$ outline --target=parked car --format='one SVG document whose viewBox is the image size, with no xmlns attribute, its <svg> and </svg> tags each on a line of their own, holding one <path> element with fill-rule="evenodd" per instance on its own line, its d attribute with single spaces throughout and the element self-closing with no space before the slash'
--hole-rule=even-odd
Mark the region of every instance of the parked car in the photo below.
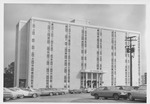
<svg viewBox="0 0 150 104">
<path fill-rule="evenodd" d="M 50 89 L 46 88 L 39 88 L 41 89 L 36 90 L 40 92 L 40 95 L 47 95 L 51 96 L 54 95 L 54 91 Z"/>
<path fill-rule="evenodd" d="M 121 94 L 120 97 L 126 99 L 128 98 L 127 93 L 127 92 L 135 89 L 131 86 L 115 86 L 120 89 L 118 90 L 124 90 L 122 91 L 126 92 L 126 94 Z"/>
<path fill-rule="evenodd" d="M 83 93 L 87 93 L 87 91 L 88 93 L 87 88 L 81 88 L 82 92 Z"/>
<path fill-rule="evenodd" d="M 3 88 L 4 94 L 3 100 L 4 98 L 4 100 L 15 99 L 18 97 L 18 93 L 15 92 L 7 88 Z"/>
<path fill-rule="evenodd" d="M 68 89 L 66 88 L 58 88 L 59 92 L 60 90 L 62 94 L 66 94 L 69 93 Z"/>
<path fill-rule="evenodd" d="M 13 99 L 13 94 L 12 93 L 8 91 L 4 88 L 3 91 L 3 100 L 6 101 L 11 99 L 12 97 Z"/>
<path fill-rule="evenodd" d="M 140 86 L 133 86 L 132 85 L 133 89 L 137 90 L 139 87 Z"/>
<path fill-rule="evenodd" d="M 39 96 L 40 94 L 41 93 L 33 89 L 19 88 L 15 87 L 14 89 L 16 89 L 16 90 L 24 95 L 24 97 L 33 97 L 34 98 Z"/>
<path fill-rule="evenodd" d="M 146 101 L 147 97 L 146 90 L 147 92 L 147 85 L 143 85 L 139 86 L 140 87 L 136 90 L 133 90 L 129 91 L 127 95 L 128 95 L 128 99 L 132 101 L 136 99 L 142 99 Z"/>
<path fill-rule="evenodd" d="M 61 95 L 65 94 L 65 90 L 64 92 L 61 88 L 53 88 L 53 91 L 56 91 L 54 92 L 59 94 L 57 95 Z"/>
<path fill-rule="evenodd" d="M 106 86 L 104 87 L 105 86 L 98 88 L 91 92 L 91 95 L 95 97 L 95 99 L 99 99 L 99 97 L 104 97 L 105 99 L 110 98 L 115 98 L 113 99 L 117 100 L 123 96 L 126 96 L 127 94 L 128 93 L 124 90 L 120 89 L 120 87 L 110 86 Z"/>
<path fill-rule="evenodd" d="M 73 94 L 76 93 L 82 93 L 82 89 L 71 89 L 73 90 L 69 90 L 69 93 Z"/>
<path fill-rule="evenodd" d="M 56 88 L 48 88 L 49 91 L 50 89 L 53 93 L 53 95 L 62 95 L 64 93 L 62 91 Z"/>
<path fill-rule="evenodd" d="M 9 88 L 10 90 L 16 92 L 17 94 L 17 98 L 23 98 L 24 97 L 23 93 L 19 91 L 14 88 Z"/>
<path fill-rule="evenodd" d="M 85 89 L 87 93 L 89 93 L 93 91 L 94 90 L 96 89 L 94 88 L 87 88 Z"/>
</svg>

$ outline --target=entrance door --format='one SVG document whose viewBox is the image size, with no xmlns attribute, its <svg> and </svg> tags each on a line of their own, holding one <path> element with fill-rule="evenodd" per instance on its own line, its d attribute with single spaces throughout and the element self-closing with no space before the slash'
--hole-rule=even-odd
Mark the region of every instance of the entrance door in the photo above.
<svg viewBox="0 0 150 104">
<path fill-rule="evenodd" d="M 87 83 L 87 88 L 91 88 L 91 80 L 88 80 Z"/>
<path fill-rule="evenodd" d="M 26 81 L 26 79 L 19 79 L 19 87 L 25 87 Z"/>
<path fill-rule="evenodd" d="M 95 80 L 91 83 L 93 83 L 93 88 L 96 88 L 97 86 L 97 81 Z"/>
</svg>

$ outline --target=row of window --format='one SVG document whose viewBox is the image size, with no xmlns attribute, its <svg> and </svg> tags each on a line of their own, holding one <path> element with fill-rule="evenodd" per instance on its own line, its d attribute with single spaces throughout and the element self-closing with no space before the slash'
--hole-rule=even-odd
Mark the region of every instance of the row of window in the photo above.
<svg viewBox="0 0 150 104">
<path fill-rule="evenodd" d="M 71 34 L 71 29 L 69 25 L 69 28 L 67 24 L 65 27 L 66 36 L 65 34 L 65 47 L 64 51 L 65 49 L 64 62 L 64 84 L 65 82 L 64 88 L 66 88 L 67 86 L 67 80 L 69 84 L 70 81 L 70 49 L 71 41 L 71 37 L 70 32 Z M 69 88 L 71 86 L 68 85 Z"/>
<path fill-rule="evenodd" d="M 33 25 L 32 30 L 32 36 L 31 43 L 32 41 L 31 45 L 32 43 L 31 48 L 31 87 L 33 87 L 34 79 L 33 81 L 34 77 L 34 63 L 35 65 L 34 61 L 35 53 L 34 54 L 35 45 L 34 47 L 35 39 L 34 37 L 35 33 L 35 24 L 33 20 L 33 24 L 32 27 Z"/>
<path fill-rule="evenodd" d="M 68 54 L 67 56 L 68 50 L 67 52 L 68 48 L 68 43 L 67 45 L 68 41 L 67 43 L 68 37 L 68 26 L 66 24 L 65 29 L 65 33 L 66 31 L 65 38 L 65 50 L 64 48 L 65 52 L 64 67 L 64 82 L 66 85 L 63 87 L 67 86 L 67 61 L 68 61 L 67 58 Z"/>
<path fill-rule="evenodd" d="M 82 32 L 81 39 L 81 55 L 82 53 L 81 60 L 81 68 L 82 70 L 86 69 L 87 65 L 86 61 L 87 59 L 87 55 L 86 57 L 87 51 L 87 32 L 86 28 L 83 27 L 82 31 L 81 34 Z"/>
<path fill-rule="evenodd" d="M 98 29 L 97 32 L 97 70 L 101 70 L 102 68 L 102 37 L 101 30 Z"/>
<path fill-rule="evenodd" d="M 111 53 L 111 70 L 112 68 L 111 73 L 111 79 L 112 79 L 111 83 L 112 85 L 116 85 L 116 32 L 114 31 L 112 31 L 112 33 L 111 37 L 112 35 L 111 40 L 111 44 L 112 42 L 111 48 L 112 52 Z"/>
<path fill-rule="evenodd" d="M 48 55 L 46 63 L 47 64 L 46 73 L 47 74 L 46 79 L 46 86 L 48 89 L 49 85 L 49 66 L 50 68 L 49 64 L 51 65 L 53 64 L 49 61 L 50 59 L 49 60 L 50 52 L 50 25 L 48 25 L 47 28 L 47 33 L 48 31 L 47 36 L 47 57 Z M 50 63 L 51 63 L 52 64 L 50 64 Z"/>
<path fill-rule="evenodd" d="M 51 36 L 50 41 L 51 39 L 50 48 L 51 46 L 50 51 L 50 88 L 52 88 L 53 74 L 53 45 L 54 41 L 53 43 L 54 30 L 54 24 L 52 22 L 51 29 Z M 50 27 L 49 28 L 50 30 Z M 49 33 L 49 35 L 50 35 L 50 34 Z"/>
</svg>

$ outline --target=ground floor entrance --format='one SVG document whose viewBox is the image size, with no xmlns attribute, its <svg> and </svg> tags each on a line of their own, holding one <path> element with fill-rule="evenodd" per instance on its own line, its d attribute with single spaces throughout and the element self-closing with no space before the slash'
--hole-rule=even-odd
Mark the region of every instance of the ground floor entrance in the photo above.
<svg viewBox="0 0 150 104">
<path fill-rule="evenodd" d="M 103 80 L 102 82 L 103 73 L 104 72 L 100 71 L 95 70 L 97 71 L 93 70 L 95 71 L 91 71 L 83 70 L 85 71 L 81 71 L 81 88 L 97 88 L 101 86 L 102 86 Z"/>
</svg>

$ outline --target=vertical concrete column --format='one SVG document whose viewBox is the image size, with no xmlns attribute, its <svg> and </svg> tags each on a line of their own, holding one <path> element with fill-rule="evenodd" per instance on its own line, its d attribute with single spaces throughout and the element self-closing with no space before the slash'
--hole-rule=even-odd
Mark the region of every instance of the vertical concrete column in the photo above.
<svg viewBox="0 0 150 104">
<path fill-rule="evenodd" d="M 101 85 L 102 87 L 102 74 L 100 74 L 100 79 Z"/>
<path fill-rule="evenodd" d="M 93 73 L 91 73 L 91 88 L 93 88 Z"/>
<path fill-rule="evenodd" d="M 97 75 L 96 80 L 96 88 L 98 88 L 98 73 L 95 75 Z"/>
<path fill-rule="evenodd" d="M 84 77 L 85 73 L 83 71 L 82 76 L 82 87 L 84 88 L 85 87 L 84 84 Z"/>
<path fill-rule="evenodd" d="M 98 83 L 99 81 L 98 86 L 99 88 L 100 86 L 100 74 L 98 74 Z"/>
<path fill-rule="evenodd" d="M 85 78 L 85 84 L 86 86 L 85 87 L 87 88 L 87 73 L 85 73 L 86 78 L 85 76 L 86 80 Z"/>
</svg>

